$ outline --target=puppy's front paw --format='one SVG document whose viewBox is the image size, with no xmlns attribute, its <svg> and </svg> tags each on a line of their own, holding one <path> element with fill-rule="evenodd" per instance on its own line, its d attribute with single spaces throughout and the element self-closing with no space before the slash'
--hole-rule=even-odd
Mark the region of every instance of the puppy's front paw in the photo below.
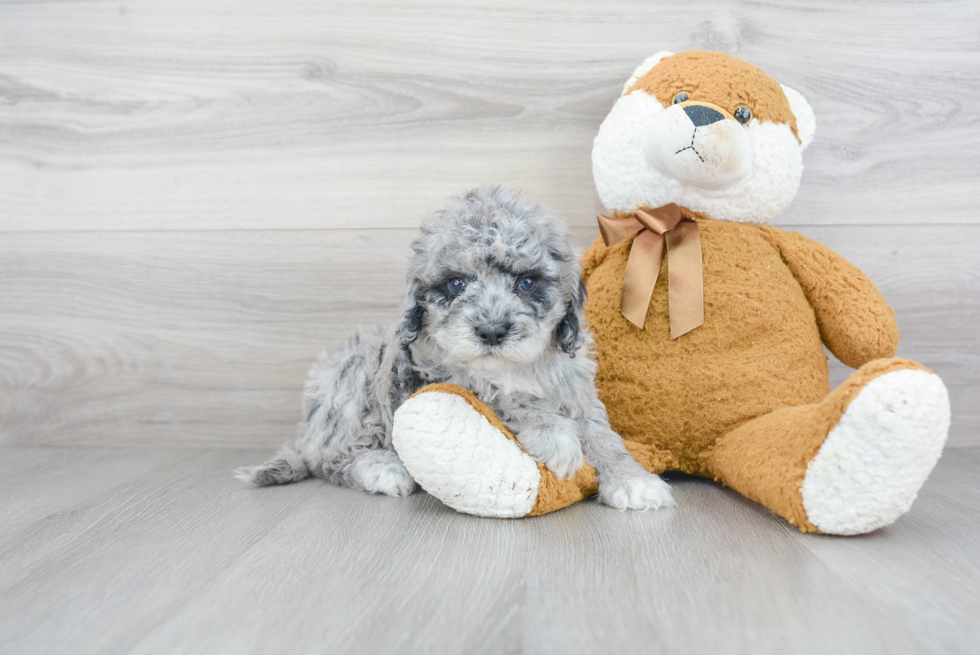
<svg viewBox="0 0 980 655">
<path fill-rule="evenodd" d="M 573 478 L 577 472 L 583 465 L 583 455 L 581 445 L 577 438 L 573 438 L 570 442 L 556 442 L 557 446 L 555 452 L 549 457 L 543 461 L 546 467 L 554 473 L 559 480 L 569 480 Z"/>
<path fill-rule="evenodd" d="M 601 502 L 617 509 L 623 510 L 628 509 L 643 510 L 677 506 L 668 485 L 657 475 L 649 473 L 644 473 L 638 476 L 607 482 L 600 480 L 598 494 Z"/>
<path fill-rule="evenodd" d="M 566 426 L 554 426 L 542 429 L 523 430 L 518 439 L 532 458 L 543 464 L 556 475 L 559 480 L 571 479 L 583 465 L 583 455 L 581 443 L 576 432 L 560 429 Z"/>
<path fill-rule="evenodd" d="M 403 465 L 389 465 L 379 471 L 377 476 L 371 485 L 367 490 L 372 493 L 379 493 L 397 497 L 407 496 L 413 493 L 416 488 L 415 482 Z"/>
<path fill-rule="evenodd" d="M 399 497 L 411 495 L 417 486 L 408 471 L 395 454 L 385 450 L 376 450 L 360 455 L 355 462 L 351 471 L 353 486 L 358 486 L 371 493 L 376 493 Z"/>
</svg>

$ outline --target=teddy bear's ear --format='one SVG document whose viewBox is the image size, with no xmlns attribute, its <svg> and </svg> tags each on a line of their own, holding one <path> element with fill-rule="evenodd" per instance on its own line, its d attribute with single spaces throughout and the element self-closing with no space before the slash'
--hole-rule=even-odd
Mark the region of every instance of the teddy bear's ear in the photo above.
<svg viewBox="0 0 980 655">
<path fill-rule="evenodd" d="M 667 51 L 661 51 L 645 60 L 641 65 L 637 67 L 629 79 L 624 86 L 622 95 L 626 95 L 627 91 L 635 84 L 638 79 L 644 75 L 655 66 L 664 58 L 674 53 Z"/>
<path fill-rule="evenodd" d="M 815 116 L 812 108 L 802 94 L 788 86 L 781 85 L 784 92 L 788 100 L 792 111 L 796 119 L 797 125 L 797 130 L 801 143 L 801 148 L 804 150 L 809 146 L 814 136 L 816 124 L 815 120 Z"/>
</svg>

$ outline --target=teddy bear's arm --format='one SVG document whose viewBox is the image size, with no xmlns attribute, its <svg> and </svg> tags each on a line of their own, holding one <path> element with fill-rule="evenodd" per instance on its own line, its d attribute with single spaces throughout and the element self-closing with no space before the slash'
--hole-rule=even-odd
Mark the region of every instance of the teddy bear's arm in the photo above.
<svg viewBox="0 0 980 655">
<path fill-rule="evenodd" d="M 796 232 L 788 232 L 769 227 L 761 227 L 763 231 L 780 252 L 783 259 L 798 282 L 815 313 L 822 340 L 835 356 L 849 366 L 857 368 L 874 359 L 894 356 L 898 345 L 899 334 L 893 311 L 870 280 L 859 269 L 829 248 Z"/>
<path fill-rule="evenodd" d="M 597 237 L 587 250 L 580 256 L 580 261 L 582 268 L 582 277 L 583 281 L 587 281 L 595 269 L 601 264 L 605 257 L 607 249 L 601 236 Z"/>
</svg>

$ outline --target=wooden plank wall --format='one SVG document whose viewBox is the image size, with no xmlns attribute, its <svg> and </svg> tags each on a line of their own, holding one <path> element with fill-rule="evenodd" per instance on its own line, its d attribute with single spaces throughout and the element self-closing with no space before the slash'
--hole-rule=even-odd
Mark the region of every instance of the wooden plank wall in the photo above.
<svg viewBox="0 0 980 655">
<path fill-rule="evenodd" d="M 489 181 L 522 187 L 567 219 L 581 245 L 591 240 L 599 203 L 590 177 L 591 138 L 634 66 L 656 50 L 715 49 L 738 55 L 806 94 L 818 115 L 818 136 L 806 154 L 803 186 L 793 205 L 775 222 L 821 240 L 867 271 L 899 313 L 903 354 L 938 370 L 951 389 L 954 417 L 951 445 L 980 445 L 980 216 L 980 5 L 976 2 L 700 2 L 522 2 L 330 0 L 142 1 L 110 0 L 23 2 L 0 0 L 0 444 L 126 444 L 275 445 L 292 434 L 303 376 L 312 358 L 355 325 L 395 318 L 409 243 L 419 219 L 450 194 Z M 835 381 L 847 374 L 836 364 Z"/>
</svg>

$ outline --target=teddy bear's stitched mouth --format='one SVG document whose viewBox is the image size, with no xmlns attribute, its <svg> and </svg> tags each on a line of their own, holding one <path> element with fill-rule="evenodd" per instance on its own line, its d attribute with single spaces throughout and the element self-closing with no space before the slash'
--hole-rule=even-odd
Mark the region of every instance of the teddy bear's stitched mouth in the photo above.
<svg viewBox="0 0 980 655">
<path fill-rule="evenodd" d="M 696 126 L 692 134 L 691 141 L 690 145 L 675 152 L 675 156 L 687 150 L 692 150 L 698 157 L 703 164 L 705 160 L 697 150 L 694 144 L 696 138 L 697 132 L 697 128 Z"/>
</svg>

